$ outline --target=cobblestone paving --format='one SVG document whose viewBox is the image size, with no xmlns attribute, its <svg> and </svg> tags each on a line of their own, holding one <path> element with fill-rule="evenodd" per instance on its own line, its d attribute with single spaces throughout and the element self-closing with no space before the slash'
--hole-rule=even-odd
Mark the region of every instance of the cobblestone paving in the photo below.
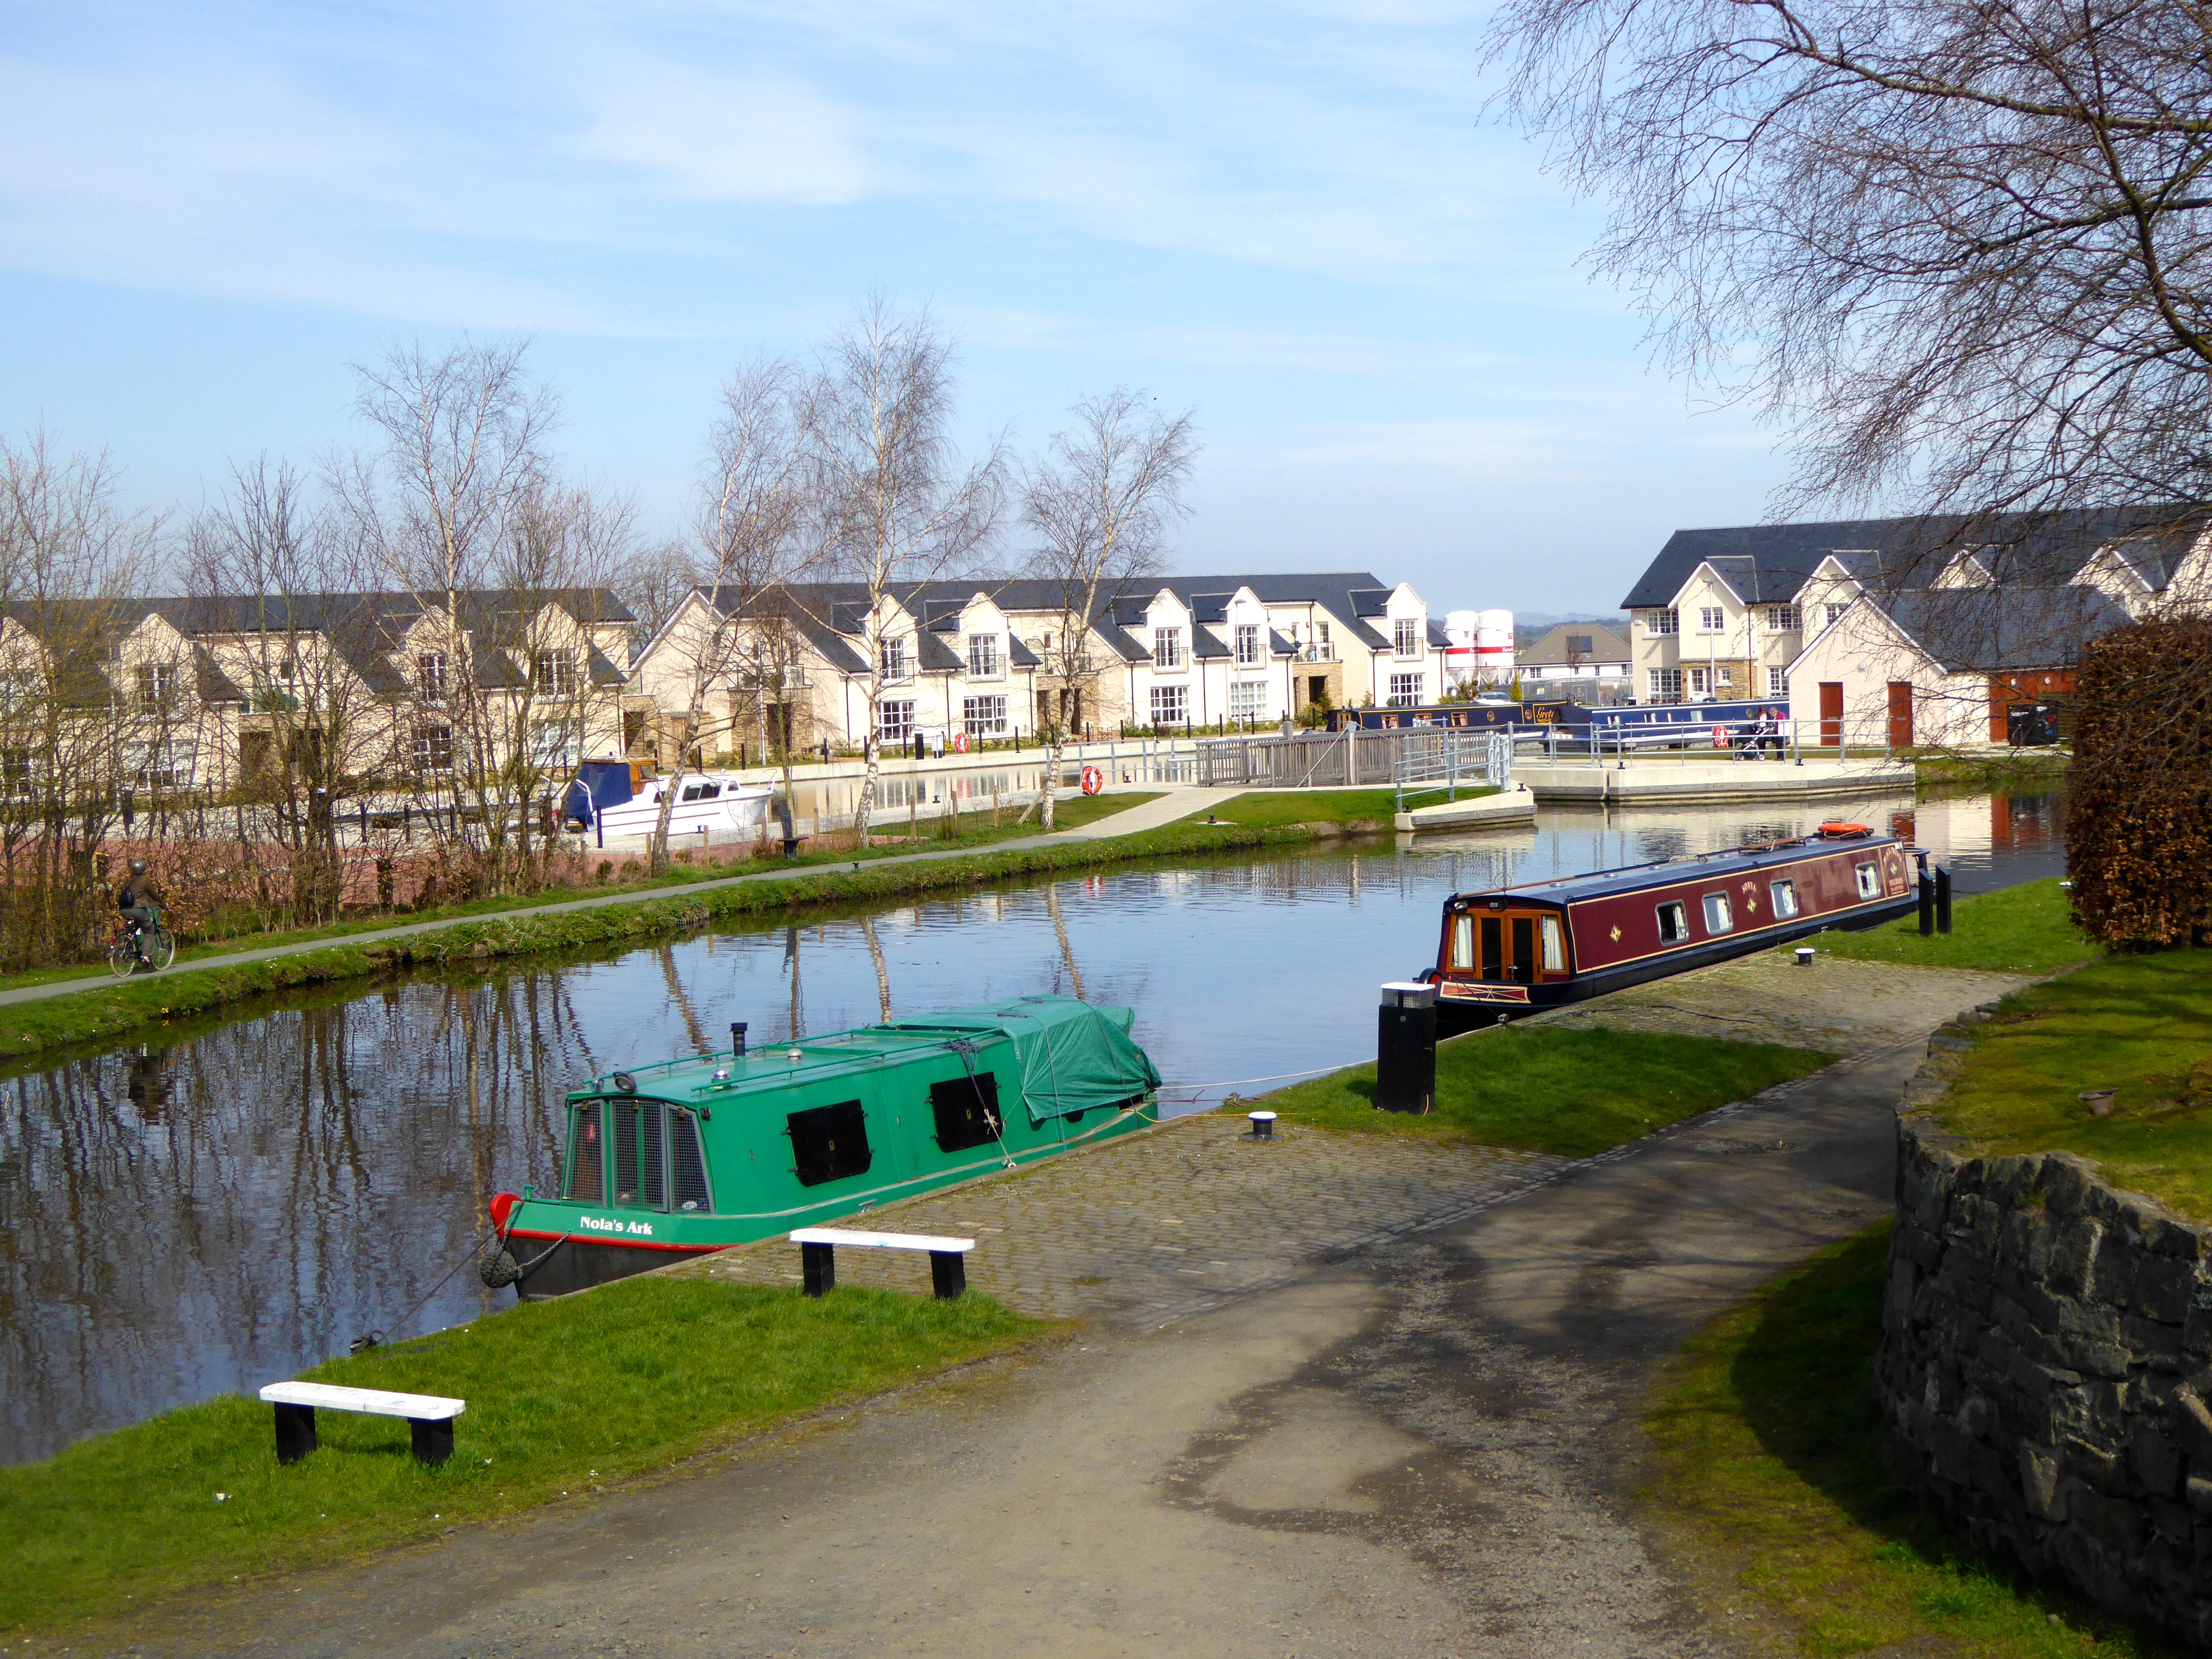
<svg viewBox="0 0 2212 1659">
<path fill-rule="evenodd" d="M 1848 1058 L 1923 1035 L 1959 1012 L 2030 984 L 2028 976 L 1817 957 L 1810 968 L 1799 967 L 1791 958 L 1765 952 L 1621 992 L 1525 1022 L 1576 1029 L 1601 1026 L 1615 1030 L 1694 1035 L 1815 1048 Z"/>
<path fill-rule="evenodd" d="M 976 1239 L 966 1262 L 969 1284 L 1012 1308 L 1040 1316 L 1081 1316 L 1145 1328 L 1164 1324 L 1293 1278 L 1308 1264 L 1353 1247 L 1467 1213 L 1542 1179 L 1565 1161 L 1537 1155 L 1430 1143 L 1383 1135 L 1340 1135 L 1279 1125 L 1273 1143 L 1245 1141 L 1242 1115 L 1212 1114 L 1170 1121 L 1156 1129 L 1002 1176 L 878 1210 L 846 1224 Z M 780 1238 L 717 1254 L 668 1271 L 778 1285 L 799 1280 L 798 1249 Z M 846 1249 L 836 1252 L 838 1283 L 928 1293 L 928 1259 L 917 1252 Z"/>
</svg>

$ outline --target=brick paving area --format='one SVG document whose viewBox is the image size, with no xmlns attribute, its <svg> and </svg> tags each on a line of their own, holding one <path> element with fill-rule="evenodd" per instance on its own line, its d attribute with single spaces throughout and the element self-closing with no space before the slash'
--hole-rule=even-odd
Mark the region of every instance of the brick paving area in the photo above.
<svg viewBox="0 0 2212 1659">
<path fill-rule="evenodd" d="M 976 1238 L 966 1267 L 970 1285 L 1019 1310 L 1048 1317 L 1083 1316 L 1140 1327 L 1158 1326 L 1289 1279 L 1307 1264 L 1352 1247 L 1467 1212 L 1546 1176 L 1565 1161 L 1532 1154 L 1443 1145 L 1385 1135 L 1340 1135 L 1279 1125 L 1273 1143 L 1246 1142 L 1242 1115 L 1212 1114 L 1173 1120 L 1157 1129 L 953 1190 L 874 1210 L 845 1224 Z M 716 1254 L 669 1271 L 781 1285 L 799 1279 L 797 1248 L 779 1238 Z M 917 1253 L 847 1249 L 837 1253 L 838 1283 L 928 1293 L 928 1260 Z"/>
</svg>

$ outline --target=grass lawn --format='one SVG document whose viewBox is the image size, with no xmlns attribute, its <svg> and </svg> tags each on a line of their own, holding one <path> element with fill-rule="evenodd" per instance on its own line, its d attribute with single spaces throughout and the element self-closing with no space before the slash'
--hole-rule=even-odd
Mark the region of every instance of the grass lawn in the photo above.
<svg viewBox="0 0 2212 1659">
<path fill-rule="evenodd" d="M 2008 1000 L 1995 1022 L 1975 1029 L 1975 1045 L 1940 1109 L 1946 1126 L 1990 1152 L 2069 1150 L 2096 1162 L 2118 1185 L 2150 1194 L 2194 1219 L 2212 1220 L 2212 950 L 2182 950 L 2111 957 Z M 2084 1091 L 2117 1089 L 2113 1114 L 2100 1119 L 2075 1097 Z"/>
<path fill-rule="evenodd" d="M 1389 830 L 1396 808 L 1396 793 L 1390 789 L 1357 789 L 1303 791 L 1265 789 L 1248 792 L 1215 810 L 1221 821 L 1245 825 L 1272 826 L 1305 823 L 1369 823 L 1379 830 Z M 1461 799 L 1497 793 L 1493 787 L 1462 787 Z M 1445 799 L 1441 794 L 1420 796 L 1417 804 L 1426 805 Z"/>
<path fill-rule="evenodd" d="M 289 1468 L 276 1462 L 271 1408 L 236 1395 L 177 1410 L 131 1428 L 90 1438 L 41 1463 L 0 1470 L 0 1635 L 110 1617 L 196 1585 L 318 1565 L 564 1498 L 579 1498 L 823 1407 L 902 1384 L 1029 1340 L 1052 1328 L 972 1293 L 951 1303 L 847 1288 L 815 1301 L 798 1292 L 689 1279 L 649 1279 L 548 1304 L 527 1304 L 423 1340 L 327 1364 L 305 1375 L 315 1381 L 465 1398 L 453 1458 L 435 1469 L 413 1462 L 404 1421 L 319 1412 L 319 1451 Z"/>
<path fill-rule="evenodd" d="M 2165 1646 L 2063 1595 L 2019 1583 L 2002 1566 L 1954 1550 L 1930 1511 L 1887 1480 L 1883 1456 L 1887 1432 L 1870 1392 L 1889 1240 L 1886 1225 L 1826 1250 L 1796 1273 L 1771 1284 L 1688 1345 L 1644 1418 L 1655 1454 L 1644 1496 L 1648 1516 L 1707 1577 L 1704 1594 L 1783 1638 L 1753 1642 L 1756 1650 L 1825 1656 L 1885 1652 L 2017 1659 L 2166 1655 Z"/>
<path fill-rule="evenodd" d="M 2075 927 L 2069 918 L 2067 896 L 2056 878 L 1954 900 L 1952 934 L 1921 938 L 1916 915 L 1863 932 L 1828 931 L 1806 942 L 1836 957 L 2031 975 L 2048 974 L 2091 958 L 2101 948 Z"/>
<path fill-rule="evenodd" d="M 1929 752 L 1915 757 L 1917 780 L 1922 787 L 1941 787 L 1948 793 L 1954 786 L 1992 793 L 2041 793 L 2063 787 L 2070 768 L 2070 752 L 2053 749 L 2037 749 L 2017 751 L 1974 755 Z"/>
<path fill-rule="evenodd" d="M 1375 1109 L 1376 1067 L 1365 1065 L 1291 1086 L 1262 1097 L 1285 1121 L 1334 1129 L 1413 1134 L 1577 1157 L 1594 1154 L 1681 1119 L 1739 1099 L 1828 1064 L 1833 1056 L 1803 1048 L 1665 1035 L 1510 1026 L 1466 1036 L 1438 1045 L 1436 1110 L 1424 1117 Z"/>
</svg>

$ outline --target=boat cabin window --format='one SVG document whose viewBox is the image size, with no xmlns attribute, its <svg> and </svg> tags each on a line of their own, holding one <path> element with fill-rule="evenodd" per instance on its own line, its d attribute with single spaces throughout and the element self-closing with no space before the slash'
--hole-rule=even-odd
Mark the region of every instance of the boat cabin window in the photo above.
<svg viewBox="0 0 2212 1659">
<path fill-rule="evenodd" d="M 1003 1130 L 999 1111 L 997 1078 L 990 1072 L 980 1072 L 972 1080 L 965 1075 L 931 1085 L 930 1097 L 935 1121 L 935 1135 L 941 1150 L 951 1152 L 997 1141 Z"/>
<path fill-rule="evenodd" d="M 613 1166 L 614 1200 L 617 1205 L 659 1210 L 666 1208 L 662 1119 L 664 1109 L 660 1102 L 624 1100 L 613 1103 Z"/>
<path fill-rule="evenodd" d="M 1788 920 L 1801 914 L 1793 879 L 1782 879 L 1772 882 L 1770 887 L 1773 916 L 1778 920 Z"/>
<path fill-rule="evenodd" d="M 1686 908 L 1680 902 L 1660 904 L 1656 909 L 1659 935 L 1662 944 L 1684 941 L 1688 938 Z"/>
<path fill-rule="evenodd" d="M 1858 864 L 1855 866 L 1858 896 L 1863 899 L 1872 899 L 1881 896 L 1881 886 L 1877 864 L 1869 862 Z"/>
<path fill-rule="evenodd" d="M 1563 929 L 1559 917 L 1547 915 L 1540 919 L 1542 942 L 1542 967 L 1547 972 L 1565 972 L 1566 968 Z"/>
<path fill-rule="evenodd" d="M 601 1103 L 595 1101 L 579 1104 L 572 1109 L 568 1150 L 568 1163 L 563 1192 L 565 1197 L 574 1201 L 598 1204 L 605 1202 L 605 1168 Z"/>
<path fill-rule="evenodd" d="M 1474 919 L 1469 913 L 1461 912 L 1453 917 L 1450 933 L 1449 970 L 1458 972 L 1474 972 L 1478 966 L 1474 947 Z"/>
<path fill-rule="evenodd" d="M 872 1163 L 862 1103 L 857 1100 L 788 1114 L 787 1132 L 792 1139 L 795 1163 L 794 1172 L 803 1186 L 811 1186 L 867 1172 Z"/>
<path fill-rule="evenodd" d="M 714 799 L 719 798 L 720 785 L 714 783 L 702 783 L 686 787 L 679 796 L 682 802 Z"/>
<path fill-rule="evenodd" d="M 1729 896 L 1724 893 L 1712 893 L 1703 896 L 1702 902 L 1706 933 L 1711 936 L 1726 933 L 1733 930 L 1734 924 Z"/>
<path fill-rule="evenodd" d="M 678 1212 L 711 1212 L 713 1206 L 699 1141 L 697 1121 L 694 1113 L 677 1108 L 668 1113 L 668 1127 L 672 1208 Z"/>
</svg>

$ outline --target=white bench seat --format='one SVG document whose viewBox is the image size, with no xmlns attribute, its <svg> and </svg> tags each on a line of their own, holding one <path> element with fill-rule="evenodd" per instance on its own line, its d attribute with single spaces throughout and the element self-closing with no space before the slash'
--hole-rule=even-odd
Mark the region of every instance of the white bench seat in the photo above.
<svg viewBox="0 0 2212 1659">
<path fill-rule="evenodd" d="M 410 1423 L 414 1455 L 422 1463 L 441 1464 L 453 1452 L 453 1420 L 466 1412 L 465 1400 L 286 1380 L 264 1386 L 258 1392 L 259 1401 L 275 1407 L 278 1460 L 283 1463 L 296 1462 L 317 1448 L 313 1412 L 318 1408 L 404 1419 Z"/>
<path fill-rule="evenodd" d="M 802 1228 L 791 1232 L 788 1238 L 802 1247 L 802 1287 L 809 1297 L 820 1297 L 835 1286 L 834 1250 L 838 1246 L 926 1251 L 930 1255 L 933 1292 L 938 1298 L 951 1299 L 965 1293 L 964 1255 L 975 1248 L 975 1240 L 946 1237 L 890 1233 L 833 1228 Z"/>
</svg>

